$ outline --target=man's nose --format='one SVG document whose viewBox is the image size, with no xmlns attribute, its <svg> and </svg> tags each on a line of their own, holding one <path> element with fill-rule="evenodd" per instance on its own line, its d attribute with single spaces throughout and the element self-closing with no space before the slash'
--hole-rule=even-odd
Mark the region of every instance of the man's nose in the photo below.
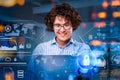
<svg viewBox="0 0 120 80">
<path fill-rule="evenodd" d="M 60 32 L 61 30 L 62 32 L 66 30 L 65 29 L 63 26 L 60 28 Z"/>
</svg>

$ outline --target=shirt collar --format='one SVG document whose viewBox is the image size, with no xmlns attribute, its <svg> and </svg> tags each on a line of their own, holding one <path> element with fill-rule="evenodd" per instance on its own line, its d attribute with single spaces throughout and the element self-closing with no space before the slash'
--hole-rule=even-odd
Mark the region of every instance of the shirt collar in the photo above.
<svg viewBox="0 0 120 80">
<path fill-rule="evenodd" d="M 53 44 L 57 44 L 56 39 L 55 41 L 55 36 L 51 41 L 51 46 Z M 72 37 L 68 43 L 69 44 L 75 44 L 75 39 L 74 41 Z"/>
<path fill-rule="evenodd" d="M 56 44 L 56 42 L 55 38 L 51 40 L 51 44 Z"/>
</svg>

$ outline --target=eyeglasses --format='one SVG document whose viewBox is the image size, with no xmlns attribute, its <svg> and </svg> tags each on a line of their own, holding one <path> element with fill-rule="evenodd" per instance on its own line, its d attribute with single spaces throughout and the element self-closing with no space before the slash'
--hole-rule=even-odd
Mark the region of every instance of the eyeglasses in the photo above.
<svg viewBox="0 0 120 80">
<path fill-rule="evenodd" d="M 69 30 L 72 26 L 69 24 L 59 25 L 61 24 L 55 24 L 53 25 L 54 29 L 59 30 L 63 27 L 65 30 Z"/>
</svg>

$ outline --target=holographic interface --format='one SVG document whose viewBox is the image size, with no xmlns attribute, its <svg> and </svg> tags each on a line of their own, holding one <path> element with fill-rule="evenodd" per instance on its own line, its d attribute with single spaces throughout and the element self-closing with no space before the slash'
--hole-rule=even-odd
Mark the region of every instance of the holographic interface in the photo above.
<svg viewBox="0 0 120 80">
<path fill-rule="evenodd" d="M 120 0 L 8 0 L 0 0 L 0 80 L 120 80 Z M 72 37 L 79 42 L 85 43 L 89 45 L 91 49 L 91 53 L 87 52 L 83 54 L 77 56 L 73 56 L 69 55 L 69 56 L 62 55 L 41 56 L 43 55 L 37 56 L 33 56 L 33 51 L 38 44 L 52 39 L 55 35 L 54 33 L 46 29 L 46 26 L 44 22 L 44 18 L 51 8 L 56 4 L 64 3 L 65 2 L 69 4 L 75 8 L 80 14 L 82 18 L 83 22 L 79 25 L 78 29 L 74 31 Z"/>
</svg>

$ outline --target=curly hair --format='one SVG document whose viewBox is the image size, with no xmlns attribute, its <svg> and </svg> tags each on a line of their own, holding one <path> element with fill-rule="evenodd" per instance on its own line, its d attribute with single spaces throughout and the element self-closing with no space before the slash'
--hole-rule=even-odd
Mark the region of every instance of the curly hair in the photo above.
<svg viewBox="0 0 120 80">
<path fill-rule="evenodd" d="M 71 22 L 73 29 L 74 30 L 76 30 L 79 25 L 81 22 L 82 21 L 80 16 L 78 12 L 71 6 L 68 4 L 64 3 L 60 5 L 57 5 L 51 9 L 51 11 L 45 16 L 44 20 L 46 25 L 48 29 L 49 30 L 53 31 L 53 24 L 56 16 L 61 16 L 65 17 L 65 19 Z"/>
</svg>

